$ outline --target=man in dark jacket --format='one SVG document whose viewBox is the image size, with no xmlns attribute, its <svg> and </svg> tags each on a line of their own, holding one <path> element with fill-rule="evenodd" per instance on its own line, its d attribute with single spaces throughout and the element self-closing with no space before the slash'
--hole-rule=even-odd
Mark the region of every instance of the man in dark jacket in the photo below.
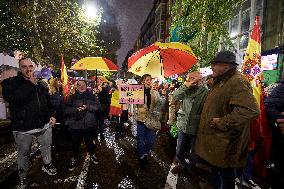
<svg viewBox="0 0 284 189">
<path fill-rule="evenodd" d="M 17 76 L 7 79 L 2 82 L 3 93 L 3 97 L 9 104 L 11 115 L 11 126 L 17 147 L 18 153 L 18 166 L 20 181 L 20 185 L 23 189 L 27 185 L 26 178 L 29 165 L 29 158 L 33 137 L 37 137 L 38 141 L 41 145 L 40 149 L 43 157 L 44 164 L 42 170 L 50 175 L 55 175 L 57 172 L 51 162 L 51 157 L 52 127 L 56 121 L 54 117 L 51 116 L 50 99 L 48 89 L 36 78 L 33 75 L 35 68 L 34 64 L 28 59 L 23 59 L 19 61 L 19 72 Z"/>
<path fill-rule="evenodd" d="M 225 189 L 235 189 L 235 171 L 237 170 L 241 171 L 245 166 L 247 161 L 247 154 L 250 132 L 250 122 L 259 115 L 259 109 L 255 98 L 253 94 L 251 86 L 249 82 L 241 73 L 237 71 L 236 55 L 229 51 L 222 51 L 217 54 L 215 58 L 211 62 L 211 68 L 213 72 L 212 76 L 214 80 L 213 85 L 206 98 L 201 115 L 200 123 L 195 146 L 196 154 L 198 155 L 209 164 L 212 169 L 214 178 L 212 184 L 214 188 Z"/>
<path fill-rule="evenodd" d="M 281 82 L 281 84 L 274 88 L 265 101 L 265 105 L 267 114 L 270 122 L 270 124 L 272 131 L 273 136 L 272 137 L 272 148 L 271 159 L 273 164 L 274 162 L 275 167 L 279 172 L 277 177 L 273 177 L 275 178 L 275 182 L 273 182 L 273 185 L 277 188 L 278 186 L 282 186 L 284 183 L 283 179 L 284 175 L 284 124 L 283 126 L 284 118 L 284 113 L 283 115 L 284 109 L 284 78 Z"/>
<path fill-rule="evenodd" d="M 110 88 L 107 83 L 104 83 L 102 86 L 102 90 L 99 92 L 98 97 L 101 107 L 101 111 L 99 112 L 98 113 L 99 118 L 98 123 L 99 131 L 100 135 L 100 139 L 104 139 L 104 133 L 105 123 L 104 125 L 105 119 L 107 119 L 109 115 L 111 99 L 112 95 L 111 96 Z"/>
</svg>

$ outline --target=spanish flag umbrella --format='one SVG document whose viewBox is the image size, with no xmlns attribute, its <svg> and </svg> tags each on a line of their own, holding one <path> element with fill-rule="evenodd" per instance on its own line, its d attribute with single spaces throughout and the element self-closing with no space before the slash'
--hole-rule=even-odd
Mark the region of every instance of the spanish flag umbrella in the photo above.
<svg viewBox="0 0 284 189">
<path fill-rule="evenodd" d="M 86 57 L 81 59 L 77 62 L 71 67 L 71 70 L 84 70 L 82 71 L 95 70 L 96 72 L 96 77 L 97 75 L 97 71 L 118 71 L 119 69 L 120 68 L 116 65 L 110 60 L 106 58 L 100 57 Z M 85 77 L 87 78 L 87 73 Z"/>
<path fill-rule="evenodd" d="M 116 65 L 110 60 L 106 58 L 100 57 L 86 57 L 81 59 L 77 62 L 71 67 L 71 70 L 91 70 L 108 71 L 118 71 L 119 69 L 120 68 Z"/>
<path fill-rule="evenodd" d="M 175 74 L 179 74 L 188 71 L 193 65 L 197 63 L 197 58 L 189 46 L 178 42 L 165 43 L 157 42 L 153 44 L 138 51 L 131 56 L 128 60 L 128 71 L 140 76 L 145 74 L 149 74 L 153 77 L 167 77 Z"/>
</svg>

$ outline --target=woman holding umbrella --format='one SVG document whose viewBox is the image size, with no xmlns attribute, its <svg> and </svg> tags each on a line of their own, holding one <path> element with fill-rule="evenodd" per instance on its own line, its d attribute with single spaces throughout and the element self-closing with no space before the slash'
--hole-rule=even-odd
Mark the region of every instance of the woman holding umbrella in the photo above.
<svg viewBox="0 0 284 189">
<path fill-rule="evenodd" d="M 151 84 L 152 79 L 151 75 L 147 74 L 144 74 L 141 79 L 140 84 L 144 84 L 145 88 L 145 103 L 141 105 L 137 105 L 137 146 L 138 160 L 141 167 L 143 169 L 147 163 L 147 155 L 148 157 L 150 151 L 153 147 L 156 139 L 156 130 L 154 129 L 159 129 L 160 125 L 159 119 L 156 118 L 160 117 L 161 108 L 163 104 L 163 100 L 159 94 L 159 92 L 151 89 Z M 150 119 L 153 118 L 155 119 Z M 153 121 L 156 120 L 158 121 Z"/>
</svg>

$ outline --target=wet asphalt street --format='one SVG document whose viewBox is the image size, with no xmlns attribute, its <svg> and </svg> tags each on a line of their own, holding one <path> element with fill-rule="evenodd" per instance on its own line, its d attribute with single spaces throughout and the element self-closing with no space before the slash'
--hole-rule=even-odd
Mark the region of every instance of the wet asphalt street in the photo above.
<svg viewBox="0 0 284 189">
<path fill-rule="evenodd" d="M 32 166 L 29 173 L 29 188 L 38 188 L 43 189 L 47 188 L 52 189 L 79 189 L 86 188 L 84 189 L 135 188 L 147 188 L 151 189 L 168 188 L 195 188 L 191 183 L 191 179 L 187 173 L 184 173 L 178 176 L 173 175 L 169 172 L 173 162 L 175 152 L 173 147 L 171 147 L 168 136 L 165 134 L 160 134 L 157 138 L 157 142 L 149 160 L 149 162 L 145 170 L 141 169 L 136 158 L 135 146 L 136 146 L 134 137 L 129 128 L 125 137 L 118 140 L 115 139 L 115 133 L 111 130 L 115 130 L 112 128 L 106 128 L 104 141 L 99 139 L 94 141 L 96 145 L 96 153 L 100 163 L 96 165 L 90 161 L 84 145 L 81 146 L 82 154 L 79 164 L 74 171 L 70 172 L 68 168 L 71 156 L 71 153 L 67 146 L 70 141 L 66 140 L 64 141 L 66 144 L 53 151 L 53 157 L 54 163 L 58 170 L 58 174 L 55 176 L 49 176 L 45 173 L 41 171 L 42 161 L 40 155 L 32 161 Z M 6 189 L 15 188 L 18 180 L 16 173 L 14 173 L 0 185 L 0 188 Z"/>
</svg>

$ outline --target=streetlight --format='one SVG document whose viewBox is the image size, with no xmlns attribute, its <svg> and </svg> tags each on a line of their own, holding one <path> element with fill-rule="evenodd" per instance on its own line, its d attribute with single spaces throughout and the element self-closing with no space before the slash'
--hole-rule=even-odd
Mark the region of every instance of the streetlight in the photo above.
<svg viewBox="0 0 284 189">
<path fill-rule="evenodd" d="M 86 3 L 86 1 L 83 6 L 83 8 L 84 8 L 86 12 L 86 17 L 87 15 L 88 19 L 92 20 L 96 18 L 98 15 L 97 16 L 98 12 L 98 11 L 96 7 L 93 3 L 89 2 Z"/>
</svg>

